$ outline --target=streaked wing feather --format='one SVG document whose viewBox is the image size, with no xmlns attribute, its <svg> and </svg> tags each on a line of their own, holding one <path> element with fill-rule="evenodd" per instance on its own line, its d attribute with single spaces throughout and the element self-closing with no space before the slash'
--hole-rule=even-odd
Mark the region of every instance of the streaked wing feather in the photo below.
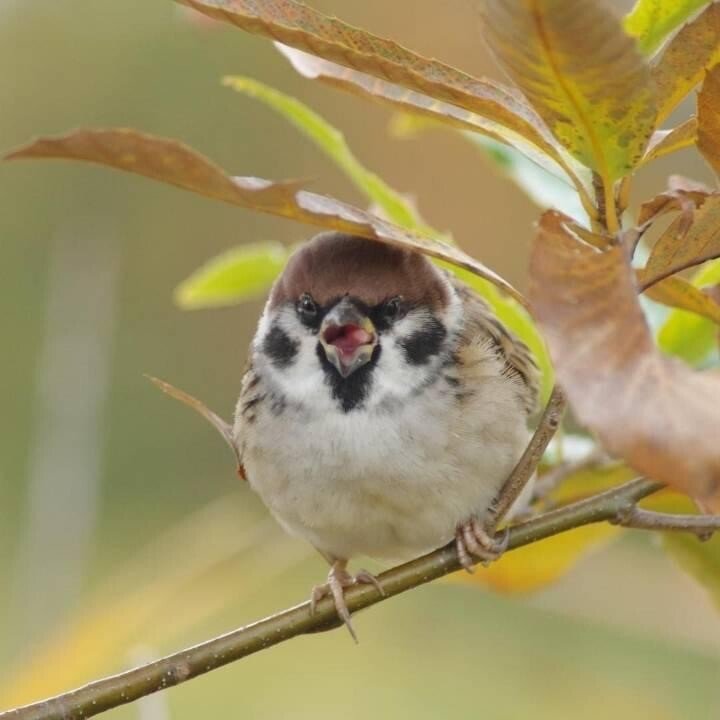
<svg viewBox="0 0 720 720">
<path fill-rule="evenodd" d="M 466 285 L 453 277 L 452 282 L 465 307 L 465 327 L 461 337 L 459 355 L 463 364 L 470 365 L 486 356 L 489 346 L 504 364 L 503 374 L 516 383 L 519 399 L 529 416 L 537 410 L 539 395 L 539 369 L 529 348 L 500 322 L 482 298 Z"/>
</svg>

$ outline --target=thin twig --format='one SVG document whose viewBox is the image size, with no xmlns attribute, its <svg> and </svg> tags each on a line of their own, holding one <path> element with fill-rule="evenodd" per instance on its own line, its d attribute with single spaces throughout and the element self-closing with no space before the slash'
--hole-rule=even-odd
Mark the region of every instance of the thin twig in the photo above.
<svg viewBox="0 0 720 720">
<path fill-rule="evenodd" d="M 663 531 L 689 532 L 695 534 L 700 540 L 707 540 L 711 538 L 714 532 L 720 530 L 720 516 L 706 515 L 672 514 L 645 510 L 634 506 L 630 506 L 625 510 L 619 513 L 616 519 L 611 522 L 622 527 Z"/>
<path fill-rule="evenodd" d="M 564 395 L 559 387 L 555 385 L 537 428 L 526 449 L 499 494 L 489 511 L 485 523 L 487 528 L 492 532 L 506 515 L 522 492 L 534 473 L 547 447 L 560 425 L 566 405 Z"/>
<path fill-rule="evenodd" d="M 312 616 L 307 602 L 227 634 L 152 663 L 109 678 L 99 680 L 74 691 L 40 702 L 0 714 L 0 720 L 77 720 L 90 717 L 198 676 L 299 635 L 330 629 L 339 625 L 332 600 L 324 599 L 318 603 L 316 613 Z M 643 479 L 638 479 L 603 493 L 544 514 L 510 529 L 509 550 L 530 544 L 583 525 L 609 520 L 616 520 L 627 513 L 638 501 L 662 488 L 661 484 Z M 371 585 L 354 586 L 347 591 L 346 599 L 349 610 L 355 612 L 460 569 L 454 543 L 427 555 L 383 573 L 379 578 L 385 593 L 385 598 Z"/>
</svg>

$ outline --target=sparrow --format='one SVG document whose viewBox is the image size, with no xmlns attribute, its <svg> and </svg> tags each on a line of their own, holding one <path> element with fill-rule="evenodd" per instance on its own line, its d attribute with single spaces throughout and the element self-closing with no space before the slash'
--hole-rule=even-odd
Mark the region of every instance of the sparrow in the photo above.
<svg viewBox="0 0 720 720">
<path fill-rule="evenodd" d="M 528 417 L 537 409 L 538 371 L 529 349 L 501 324 L 477 293 L 419 253 L 342 233 L 322 233 L 296 250 L 271 290 L 251 346 L 249 363 L 243 378 L 232 431 L 243 475 L 285 531 L 310 543 L 331 564 L 327 582 L 312 589 L 311 608 L 326 594 L 333 597 L 337 612 L 355 638 L 343 591 L 356 583 L 370 583 L 383 592 L 378 580 L 366 571 L 350 574 L 347 561 L 359 555 L 381 560 L 402 560 L 421 555 L 455 540 L 460 564 L 471 570 L 472 556 L 489 561 L 499 556 L 505 548 L 482 527 L 486 512 L 529 442 Z"/>
</svg>

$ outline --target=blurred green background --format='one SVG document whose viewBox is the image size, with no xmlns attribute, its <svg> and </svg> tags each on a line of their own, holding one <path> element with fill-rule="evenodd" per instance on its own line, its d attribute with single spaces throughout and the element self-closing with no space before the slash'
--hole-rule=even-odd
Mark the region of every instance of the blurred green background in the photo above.
<svg viewBox="0 0 720 720">
<path fill-rule="evenodd" d="M 262 303 L 208 312 L 183 313 L 172 304 L 172 289 L 205 260 L 232 245 L 261 240 L 299 241 L 313 234 L 311 228 L 234 209 L 137 178 L 90 167 L 45 163 L 0 166 L 0 301 L 4 350 L 0 359 L 0 709 L 48 695 L 185 646 L 304 599 L 326 570 L 320 558 L 276 527 L 247 487 L 238 487 L 230 454 L 203 421 L 156 391 L 142 375 L 155 374 L 197 395 L 226 416 L 232 414 L 248 343 Z M 720 716 L 720 622 L 705 592 L 677 570 L 649 535 L 627 534 L 591 555 L 561 581 L 532 595 L 499 596 L 467 583 L 439 582 L 365 612 L 356 621 L 362 643 L 356 648 L 344 631 L 295 640 L 110 715 L 116 719 L 160 720 L 235 715 L 251 718 L 402 717 L 585 718 L 710 719 Z M 439 132 L 405 143 L 389 138 L 387 110 L 300 79 L 266 41 L 205 22 L 167 2 L 3 1 L 0 5 L 0 150 L 9 149 L 38 134 L 54 134 L 80 126 L 130 126 L 185 141 L 236 174 L 315 178 L 315 188 L 353 202 L 362 202 L 346 180 L 302 138 L 269 110 L 219 85 L 227 72 L 253 76 L 301 98 L 343 129 L 357 155 L 399 189 L 414 195 L 433 226 L 451 229 L 464 248 L 523 288 L 535 208 L 460 137 Z M 315 1 L 312 5 L 477 74 L 497 75 L 481 42 L 473 3 L 465 0 Z M 640 195 L 660 189 L 669 171 L 707 180 L 707 172 L 693 153 L 683 153 L 652 166 L 639 180 Z"/>
</svg>

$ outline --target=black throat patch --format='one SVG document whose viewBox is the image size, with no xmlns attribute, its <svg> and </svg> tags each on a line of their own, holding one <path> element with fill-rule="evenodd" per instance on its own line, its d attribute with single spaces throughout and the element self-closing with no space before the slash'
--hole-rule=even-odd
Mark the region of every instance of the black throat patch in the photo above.
<svg viewBox="0 0 720 720">
<path fill-rule="evenodd" d="M 321 345 L 317 344 L 317 354 L 325 375 L 325 382 L 331 388 L 332 397 L 338 401 L 341 408 L 345 413 L 355 409 L 361 408 L 370 391 L 373 379 L 372 373 L 377 363 L 381 350 L 379 344 L 375 347 L 370 361 L 352 373 L 346 378 L 342 377 L 334 366 L 329 362 Z"/>
</svg>

